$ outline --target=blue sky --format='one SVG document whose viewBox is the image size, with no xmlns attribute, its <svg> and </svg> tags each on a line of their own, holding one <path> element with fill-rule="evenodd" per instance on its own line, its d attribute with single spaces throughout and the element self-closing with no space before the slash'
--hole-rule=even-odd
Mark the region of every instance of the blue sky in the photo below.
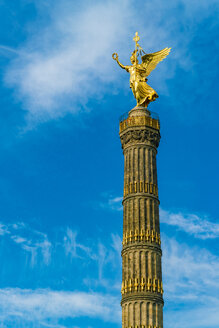
<svg viewBox="0 0 219 328">
<path fill-rule="evenodd" d="M 121 261 L 123 166 L 123 157 L 118 133 L 120 116 L 135 106 L 135 100 L 129 88 L 129 76 L 117 66 L 110 55 L 117 51 L 122 64 L 128 64 L 130 55 L 134 48 L 133 36 L 137 30 L 141 38 L 140 44 L 146 52 L 150 53 L 166 47 L 173 47 L 171 53 L 151 75 L 148 82 L 159 94 L 159 98 L 150 105 L 150 110 L 160 115 L 162 137 L 158 153 L 158 168 L 163 257 L 164 306 L 164 326 L 174 328 L 219 328 L 218 300 L 219 286 L 219 261 L 218 242 L 219 234 L 218 211 L 218 118 L 218 53 L 219 7 L 216 0 L 124 1 L 82 1 L 32 0 L 6 1 L 0 0 L 0 104 L 0 244 L 0 327 L 105 328 L 121 327 L 120 299 Z"/>
</svg>

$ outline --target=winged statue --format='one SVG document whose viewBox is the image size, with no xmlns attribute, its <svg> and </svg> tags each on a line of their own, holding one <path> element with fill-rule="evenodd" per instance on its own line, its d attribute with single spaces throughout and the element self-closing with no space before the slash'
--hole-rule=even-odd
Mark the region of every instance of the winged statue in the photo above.
<svg viewBox="0 0 219 328">
<path fill-rule="evenodd" d="M 171 48 L 164 48 L 164 49 L 154 53 L 148 54 L 145 53 L 138 43 L 140 39 L 137 32 L 136 32 L 135 36 L 133 40 L 134 40 L 136 44 L 135 49 L 132 53 L 130 58 L 132 65 L 124 65 L 119 62 L 117 53 L 113 53 L 112 58 L 117 62 L 120 67 L 130 73 L 130 87 L 132 91 L 137 102 L 137 106 L 142 107 L 147 107 L 149 103 L 155 100 L 158 96 L 157 92 L 151 87 L 146 83 L 148 79 L 147 78 L 152 71 L 156 68 L 157 64 L 163 60 L 169 53 Z M 142 63 L 140 64 L 138 60 L 139 55 L 141 57 Z"/>
</svg>

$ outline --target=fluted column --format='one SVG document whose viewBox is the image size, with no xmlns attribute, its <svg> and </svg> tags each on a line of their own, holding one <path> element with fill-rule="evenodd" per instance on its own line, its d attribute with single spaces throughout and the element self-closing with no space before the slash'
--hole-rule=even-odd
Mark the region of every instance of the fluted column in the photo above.
<svg viewBox="0 0 219 328">
<path fill-rule="evenodd" d="M 128 118 L 120 123 L 120 135 L 124 156 L 124 187 L 123 210 L 123 241 L 122 258 L 123 262 L 122 275 L 122 328 L 163 328 L 163 292 L 161 262 L 161 249 L 159 217 L 159 205 L 157 179 L 156 156 L 160 138 L 159 125 L 159 121 L 152 118 L 150 113 L 147 109 L 135 108 L 129 112 Z"/>
</svg>

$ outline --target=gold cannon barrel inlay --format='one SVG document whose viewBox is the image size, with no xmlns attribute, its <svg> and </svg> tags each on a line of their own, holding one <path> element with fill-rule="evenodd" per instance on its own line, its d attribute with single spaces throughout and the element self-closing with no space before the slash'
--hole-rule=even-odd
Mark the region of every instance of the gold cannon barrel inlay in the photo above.
<svg viewBox="0 0 219 328">
<path fill-rule="evenodd" d="M 136 278 L 131 278 L 127 280 L 124 280 L 122 283 L 121 293 L 122 295 L 135 292 L 151 292 L 163 294 L 163 286 L 162 281 L 156 278 L 146 277 L 141 277 L 140 279 Z"/>
<path fill-rule="evenodd" d="M 133 231 L 131 230 L 123 235 L 123 243 L 122 241 L 123 246 L 136 242 L 153 242 L 158 244 L 159 246 L 161 243 L 160 234 L 156 232 L 153 230 L 144 230 L 142 229 L 141 231 L 137 230 Z"/>
<path fill-rule="evenodd" d="M 156 184 L 154 184 L 142 181 L 136 181 L 128 183 L 124 187 L 124 197 L 130 194 L 139 192 L 142 193 L 148 193 L 153 195 L 157 197 L 158 197 L 158 188 Z"/>
<path fill-rule="evenodd" d="M 138 326 L 140 325 L 137 325 L 133 326 L 128 326 L 124 328 L 162 328 L 159 326 L 146 325 L 142 325 Z"/>
</svg>

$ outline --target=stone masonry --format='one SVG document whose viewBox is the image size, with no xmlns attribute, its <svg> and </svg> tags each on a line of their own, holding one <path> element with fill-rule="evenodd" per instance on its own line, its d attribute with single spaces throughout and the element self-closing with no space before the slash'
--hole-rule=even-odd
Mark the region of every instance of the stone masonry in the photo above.
<svg viewBox="0 0 219 328">
<path fill-rule="evenodd" d="M 146 109 L 141 107 L 132 109 L 129 113 L 128 118 L 120 122 L 120 137 L 122 145 L 124 157 L 124 187 L 123 210 L 123 239 L 122 260 L 123 264 L 122 271 L 122 298 L 121 302 L 122 308 L 122 328 L 163 328 L 163 292 L 161 262 L 162 253 L 161 248 L 159 216 L 159 205 L 157 179 L 156 154 L 160 139 L 160 132 L 159 120 L 152 117 L 150 112 Z"/>
</svg>

